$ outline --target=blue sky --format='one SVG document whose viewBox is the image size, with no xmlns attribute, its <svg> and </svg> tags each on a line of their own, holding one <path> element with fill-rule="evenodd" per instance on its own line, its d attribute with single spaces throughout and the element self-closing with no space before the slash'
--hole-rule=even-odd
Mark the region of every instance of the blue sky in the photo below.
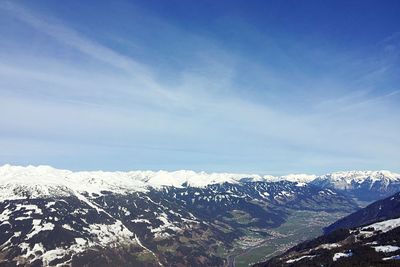
<svg viewBox="0 0 400 267">
<path fill-rule="evenodd" d="M 281 174 L 300 172 L 320 174 L 340 170 L 367 169 L 387 169 L 400 172 L 400 1 L 152 1 L 38 1 L 1 1 L 0 7 L 0 163 L 23 164 L 44 164 L 76 170 L 189 169 L 197 170 Z"/>
</svg>

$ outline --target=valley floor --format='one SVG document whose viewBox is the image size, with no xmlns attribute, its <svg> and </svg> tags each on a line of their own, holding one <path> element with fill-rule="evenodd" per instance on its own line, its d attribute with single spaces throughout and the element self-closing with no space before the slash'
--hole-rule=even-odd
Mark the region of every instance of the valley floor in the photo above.
<svg viewBox="0 0 400 267">
<path fill-rule="evenodd" d="M 322 234 L 322 228 L 334 222 L 340 218 L 347 215 L 347 213 L 339 212 L 332 213 L 307 211 L 293 211 L 287 221 L 278 228 L 268 230 L 267 232 L 270 236 L 266 239 L 260 241 L 257 237 L 253 237 L 255 245 L 251 246 L 244 246 L 243 243 L 238 243 L 236 248 L 228 257 L 228 267 L 243 267 L 256 262 L 264 261 L 283 252 L 301 242 L 318 236 Z M 246 238 L 247 240 L 251 240 L 252 236 L 250 232 Z"/>
</svg>

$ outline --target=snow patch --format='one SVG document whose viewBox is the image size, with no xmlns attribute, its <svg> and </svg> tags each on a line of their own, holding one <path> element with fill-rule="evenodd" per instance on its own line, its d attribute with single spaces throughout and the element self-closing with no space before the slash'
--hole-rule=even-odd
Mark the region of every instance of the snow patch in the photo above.
<svg viewBox="0 0 400 267">
<path fill-rule="evenodd" d="M 344 253 L 338 252 L 340 253 L 335 253 L 333 257 L 333 261 L 336 261 L 341 258 L 346 257 L 350 257 L 354 254 L 351 251 L 350 252 Z"/>
<path fill-rule="evenodd" d="M 376 252 L 379 252 L 388 253 L 396 251 L 400 249 L 400 247 L 396 246 L 388 245 L 383 245 L 381 246 L 375 246 L 374 248 Z"/>
<path fill-rule="evenodd" d="M 396 256 L 386 257 L 381 260 L 387 261 L 385 260 L 400 260 L 400 255 L 394 255 Z"/>
<path fill-rule="evenodd" d="M 306 255 L 295 259 L 292 259 L 285 262 L 287 263 L 293 263 L 301 260 L 307 258 L 312 258 L 316 256 L 314 255 Z"/>
</svg>

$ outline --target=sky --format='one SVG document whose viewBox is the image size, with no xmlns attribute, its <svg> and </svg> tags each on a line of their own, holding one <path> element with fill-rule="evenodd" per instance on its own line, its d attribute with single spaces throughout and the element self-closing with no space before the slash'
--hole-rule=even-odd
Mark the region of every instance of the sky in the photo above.
<svg viewBox="0 0 400 267">
<path fill-rule="evenodd" d="M 319 174 L 344 170 L 376 170 L 385 169 L 400 172 L 400 1 L 392 1 L 297 1 L 293 0 L 273 1 L 154 1 L 45 1 L 0 1 L 0 164 L 33 165 L 46 165 L 74 170 L 174 170 L 187 169 L 212 172 L 240 172 L 266 174 L 310 173 Z"/>
</svg>

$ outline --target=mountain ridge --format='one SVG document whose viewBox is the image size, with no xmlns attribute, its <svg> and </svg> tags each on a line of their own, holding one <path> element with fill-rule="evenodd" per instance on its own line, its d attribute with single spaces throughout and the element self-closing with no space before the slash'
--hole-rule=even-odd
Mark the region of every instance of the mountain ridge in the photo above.
<svg viewBox="0 0 400 267">
<path fill-rule="evenodd" d="M 394 219 L 400 217 L 400 192 L 399 192 L 387 198 L 383 199 L 375 202 L 362 209 L 351 214 L 324 228 L 324 233 L 326 234 L 330 233 L 339 229 L 347 229 L 357 227 L 374 223 L 385 220 Z"/>
<path fill-rule="evenodd" d="M 178 266 L 224 266 L 229 255 L 235 250 L 258 244 L 270 235 L 267 230 L 277 227 L 286 221 L 292 212 L 299 210 L 317 212 L 351 212 L 357 208 L 357 204 L 350 198 L 335 190 L 323 189 L 308 183 L 284 181 L 268 182 L 261 181 L 255 182 L 239 180 L 233 183 L 223 182 L 202 187 L 180 186 L 145 186 L 148 178 L 141 175 L 137 180 L 120 173 L 90 172 L 73 173 L 65 170 L 55 170 L 46 166 L 29 168 L 8 166 L 0 172 L 0 250 L 1 254 L 0 265 L 13 266 L 56 266 L 60 264 L 79 266 L 86 264 L 90 266 L 108 266 L 112 264 L 125 267 L 130 261 L 145 266 L 171 265 Z"/>
<path fill-rule="evenodd" d="M 290 174 L 278 176 L 268 175 L 238 173 L 216 172 L 208 173 L 203 171 L 197 172 L 190 170 L 164 171 L 165 170 L 153 171 L 148 170 L 118 171 L 72 171 L 64 169 L 59 169 L 46 165 L 32 166 L 34 165 L 22 166 L 6 164 L 0 167 L 0 182 L 4 182 L 7 178 L 12 179 L 22 179 L 27 178 L 31 175 L 39 175 L 44 176 L 48 180 L 59 183 L 61 176 L 74 182 L 79 178 L 84 179 L 92 178 L 92 180 L 99 179 L 104 179 L 104 177 L 112 178 L 117 181 L 124 178 L 124 182 L 136 180 L 139 183 L 132 186 L 137 187 L 141 183 L 157 188 L 164 186 L 182 187 L 186 186 L 199 187 L 204 187 L 208 185 L 222 183 L 226 182 L 231 183 L 237 183 L 243 181 L 262 181 L 271 182 L 284 180 L 294 182 L 298 182 L 320 184 L 324 181 L 335 182 L 345 182 L 370 180 L 375 181 L 386 179 L 393 181 L 400 181 L 400 174 L 385 170 L 375 171 L 341 171 L 322 175 L 306 174 Z M 345 189 L 347 188 L 336 185 L 336 189 Z M 23 182 L 29 182 L 29 179 Z"/>
</svg>

